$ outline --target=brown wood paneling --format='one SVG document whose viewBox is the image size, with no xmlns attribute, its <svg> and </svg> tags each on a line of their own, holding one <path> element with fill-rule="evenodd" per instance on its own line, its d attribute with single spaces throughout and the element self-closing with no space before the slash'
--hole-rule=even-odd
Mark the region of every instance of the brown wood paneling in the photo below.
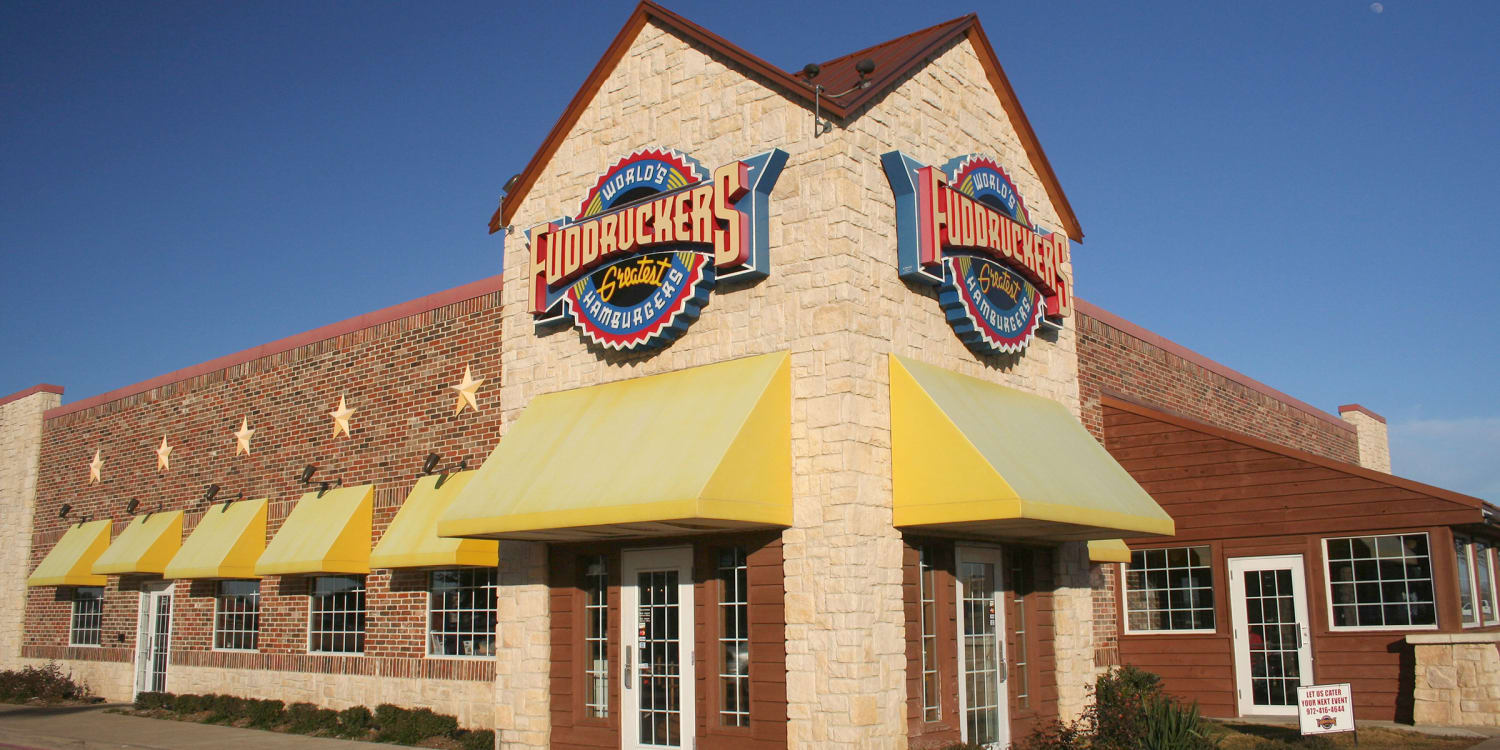
<svg viewBox="0 0 1500 750">
<path fill-rule="evenodd" d="M 695 625 L 698 632 L 698 668 L 697 714 L 699 746 L 708 750 L 785 748 L 786 744 L 787 703 L 786 696 L 785 585 L 783 552 L 780 534 L 759 533 L 716 537 L 695 546 L 697 587 Z M 750 727 L 723 726 L 718 708 L 722 704 L 718 677 L 721 657 L 717 639 L 721 631 L 718 603 L 724 590 L 716 572 L 719 551 L 735 545 L 745 550 L 748 612 L 750 623 Z"/>
<path fill-rule="evenodd" d="M 907 536 L 903 552 L 903 598 L 906 620 L 908 741 L 913 748 L 942 747 L 959 740 L 958 710 L 957 637 L 953 541 Z M 925 722 L 923 709 L 919 572 L 920 548 L 928 547 L 934 569 L 934 605 L 936 612 L 937 669 L 939 684 L 939 719 Z"/>
</svg>

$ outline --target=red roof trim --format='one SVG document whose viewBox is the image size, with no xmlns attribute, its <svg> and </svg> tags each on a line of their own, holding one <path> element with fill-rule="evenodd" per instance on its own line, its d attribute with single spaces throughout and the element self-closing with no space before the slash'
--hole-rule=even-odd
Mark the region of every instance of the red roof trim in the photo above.
<svg viewBox="0 0 1500 750">
<path fill-rule="evenodd" d="M 0 405 L 7 404 L 37 393 L 51 393 L 61 395 L 64 391 L 62 386 L 47 384 L 39 384 L 0 398 Z"/>
<path fill-rule="evenodd" d="M 456 303 L 501 290 L 501 276 L 497 275 L 481 280 L 368 313 L 175 371 L 141 382 L 48 410 L 44 415 L 44 419 L 52 419 L 150 390 L 235 366 L 255 359 L 280 353 Z"/>
<path fill-rule="evenodd" d="M 1126 320 L 1082 299 L 1075 297 L 1075 308 L 1078 312 L 1199 366 L 1307 413 L 1330 424 L 1353 431 L 1353 427 L 1348 422 L 1176 343 Z"/>
<path fill-rule="evenodd" d="M 1338 407 L 1338 411 L 1341 415 L 1347 412 L 1355 411 L 1363 413 L 1383 424 L 1387 422 L 1386 418 L 1359 404 L 1346 404 Z"/>
<path fill-rule="evenodd" d="M 1101 404 L 1262 450 L 1278 454 L 1351 475 L 1422 494 L 1478 510 L 1487 504 L 1482 499 L 1340 461 L 1274 443 L 1183 417 L 1116 395 L 1101 395 Z"/>
<path fill-rule="evenodd" d="M 785 94 L 811 105 L 815 94 L 799 75 L 781 70 L 710 31 L 649 0 L 642 0 L 587 78 L 519 176 L 518 184 L 504 197 L 488 223 L 491 234 L 510 224 L 520 205 L 573 126 L 648 21 L 655 22 L 731 60 Z M 1068 236 L 1077 241 L 1084 239 L 1080 224 L 976 17 L 972 14 L 830 61 L 835 78 L 863 54 L 926 33 L 935 33 L 934 38 L 908 51 L 893 65 L 879 67 L 870 87 L 844 102 L 822 100 L 822 108 L 831 118 L 846 119 L 900 81 L 924 59 L 966 33 L 980 57 L 999 98 L 1038 173 Z"/>
</svg>

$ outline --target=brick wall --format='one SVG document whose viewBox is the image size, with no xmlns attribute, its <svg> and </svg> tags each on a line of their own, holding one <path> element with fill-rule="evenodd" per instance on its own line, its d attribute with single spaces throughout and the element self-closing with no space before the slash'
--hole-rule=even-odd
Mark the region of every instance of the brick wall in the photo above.
<svg viewBox="0 0 1500 750">
<path fill-rule="evenodd" d="M 36 566 L 66 528 L 58 509 L 68 502 L 77 514 L 114 518 L 116 535 L 128 521 L 124 503 L 138 497 L 144 509 L 185 509 L 184 534 L 190 533 L 203 514 L 200 500 L 208 483 L 221 484 L 223 496 L 269 497 L 268 538 L 275 534 L 304 489 L 294 481 L 304 464 L 318 465 L 318 477 L 376 486 L 372 541 L 377 541 L 415 481 L 423 459 L 430 451 L 444 455 L 444 467 L 464 458 L 477 467 L 498 442 L 501 413 L 498 404 L 500 331 L 499 296 L 494 284 L 478 284 L 348 321 L 326 337 L 302 336 L 252 351 L 221 367 L 199 367 L 128 391 L 51 410 L 41 433 L 36 514 L 28 571 Z M 368 623 L 364 656 L 307 655 L 308 577 L 288 576 L 262 578 L 260 654 L 211 651 L 215 584 L 181 581 L 174 587 L 174 637 L 169 689 L 184 690 L 180 682 L 216 680 L 272 693 L 298 694 L 297 684 L 308 685 L 301 699 L 335 704 L 382 693 L 378 683 L 393 678 L 430 678 L 449 695 L 472 690 L 452 685 L 472 682 L 484 695 L 459 700 L 485 709 L 465 709 L 470 725 L 490 726 L 494 669 L 490 660 L 425 659 L 426 573 L 381 570 L 366 578 Z M 67 647 L 71 589 L 35 588 L 26 596 L 24 656 L 84 662 L 128 662 L 134 651 L 140 585 L 149 578 L 111 577 L 105 593 L 102 647 Z M 481 410 L 454 415 L 455 391 L 466 365 L 487 381 L 479 393 Z M 349 436 L 333 439 L 329 416 L 342 394 L 355 410 Z M 255 431 L 250 455 L 236 455 L 233 434 L 244 416 Z M 172 447 L 170 471 L 158 472 L 154 450 L 164 436 Z M 97 448 L 104 461 L 101 483 L 89 484 L 87 466 Z M 295 675 L 341 675 L 317 686 Z M 438 687 L 412 692 L 416 702 Z M 279 675 L 281 683 L 258 684 Z"/>
</svg>

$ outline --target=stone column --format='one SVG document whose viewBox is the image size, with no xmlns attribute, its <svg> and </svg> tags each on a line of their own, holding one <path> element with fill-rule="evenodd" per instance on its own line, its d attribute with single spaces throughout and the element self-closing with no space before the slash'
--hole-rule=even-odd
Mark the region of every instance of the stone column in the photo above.
<svg viewBox="0 0 1500 750">
<path fill-rule="evenodd" d="M 495 718 L 496 743 L 499 750 L 546 750 L 550 744 L 550 616 L 546 546 L 536 542 L 501 542 L 499 550 L 496 651 Z"/>
<path fill-rule="evenodd" d="M 1065 721 L 1077 720 L 1089 701 L 1089 688 L 1101 670 L 1095 666 L 1094 619 L 1094 597 L 1091 578 L 1091 565 L 1086 542 L 1068 542 L 1057 547 L 1057 574 L 1054 592 L 1054 651 L 1059 717 Z"/>
<path fill-rule="evenodd" d="M 59 405 L 63 388 L 51 385 L 39 385 L 0 399 L 0 669 L 13 669 L 19 665 L 26 594 L 25 578 L 29 575 L 33 513 L 36 499 L 36 487 L 44 412 Z"/>
<path fill-rule="evenodd" d="M 1340 416 L 1356 428 L 1359 453 L 1359 465 L 1366 468 L 1387 473 L 1391 472 L 1387 425 L 1384 417 L 1358 404 L 1347 404 L 1339 407 Z"/>
</svg>

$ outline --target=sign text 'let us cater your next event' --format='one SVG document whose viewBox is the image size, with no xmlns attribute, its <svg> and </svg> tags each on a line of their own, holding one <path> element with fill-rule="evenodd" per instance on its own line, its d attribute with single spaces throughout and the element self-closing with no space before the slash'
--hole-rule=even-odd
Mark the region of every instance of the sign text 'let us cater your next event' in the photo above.
<svg viewBox="0 0 1500 750">
<path fill-rule="evenodd" d="M 545 313 L 548 287 L 555 288 L 614 258 L 664 244 L 711 244 L 716 267 L 735 266 L 745 263 L 750 253 L 750 222 L 733 204 L 749 190 L 748 164 L 735 161 L 715 169 L 710 180 L 566 226 L 550 222 L 531 229 L 531 312 Z"/>
</svg>

